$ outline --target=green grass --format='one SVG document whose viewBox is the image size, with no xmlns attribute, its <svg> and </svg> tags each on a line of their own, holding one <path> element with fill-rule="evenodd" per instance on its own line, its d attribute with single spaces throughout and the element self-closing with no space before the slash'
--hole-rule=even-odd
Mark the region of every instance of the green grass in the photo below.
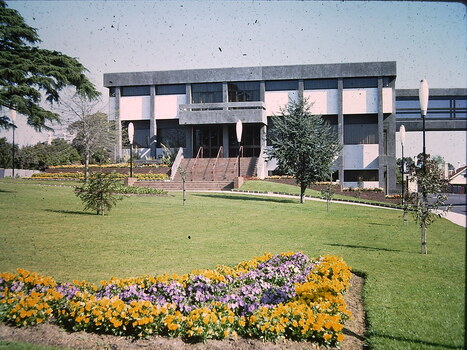
<svg viewBox="0 0 467 350">
<path fill-rule="evenodd" d="M 428 230 L 428 243 L 429 255 L 420 255 L 420 235 L 417 226 L 410 220 L 408 226 L 403 225 L 400 211 L 332 203 L 330 212 L 326 211 L 326 203 L 309 201 L 301 205 L 297 199 L 270 198 L 238 194 L 189 193 L 184 207 L 179 192 L 167 197 L 129 197 L 118 203 L 108 216 L 102 217 L 82 211 L 82 204 L 70 188 L 42 186 L 33 183 L 17 185 L 0 181 L 0 272 L 12 271 L 20 267 L 51 276 L 60 281 L 84 279 L 94 282 L 115 276 L 124 278 L 146 274 L 183 273 L 200 268 L 212 268 L 217 264 L 234 264 L 266 252 L 301 251 L 313 258 L 321 254 L 333 254 L 341 256 L 356 270 L 367 275 L 364 295 L 369 324 L 369 343 L 375 349 L 461 349 L 464 343 L 465 229 L 443 219 L 436 221 Z"/>
<path fill-rule="evenodd" d="M 300 188 L 297 186 L 286 184 L 257 180 L 247 180 L 242 186 L 239 191 L 249 191 L 285 193 L 295 195 L 300 195 Z M 337 194 L 333 194 L 333 199 L 358 202 L 373 203 L 378 204 L 383 203 L 377 201 L 365 199 L 349 196 Z M 321 192 L 319 191 L 307 188 L 304 195 L 321 198 Z"/>
<path fill-rule="evenodd" d="M 59 350 L 61 349 L 57 347 L 43 346 L 21 342 L 1 341 L 0 339 L 0 350 Z"/>
</svg>

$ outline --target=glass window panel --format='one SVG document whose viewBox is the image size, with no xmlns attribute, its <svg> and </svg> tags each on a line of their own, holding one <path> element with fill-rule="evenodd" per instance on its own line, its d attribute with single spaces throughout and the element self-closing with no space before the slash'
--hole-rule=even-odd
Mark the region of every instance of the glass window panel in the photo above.
<svg viewBox="0 0 467 350">
<path fill-rule="evenodd" d="M 450 108 L 450 99 L 429 99 L 428 105 L 428 109 L 433 108 Z"/>
<path fill-rule="evenodd" d="M 149 96 L 150 94 L 150 86 L 124 86 L 126 87 L 122 87 L 122 91 L 121 92 L 122 96 Z"/>
<path fill-rule="evenodd" d="M 336 79 L 314 79 L 312 80 L 304 80 L 304 89 L 307 90 L 330 89 L 337 89 L 338 87 L 338 80 Z"/>
<path fill-rule="evenodd" d="M 186 85 L 184 84 L 175 84 L 171 85 L 160 85 L 156 86 L 156 94 L 159 95 L 167 95 L 182 94 L 186 94 Z"/>
<path fill-rule="evenodd" d="M 412 109 L 417 108 L 415 109 L 420 109 L 420 105 L 418 100 L 401 100 L 397 99 L 396 102 L 396 109 Z"/>
<path fill-rule="evenodd" d="M 421 114 L 419 113 L 405 113 L 398 111 L 396 115 L 397 118 L 421 118 Z"/>
<path fill-rule="evenodd" d="M 377 88 L 378 86 L 378 79 L 375 77 L 366 77 L 364 78 L 344 78 L 343 81 L 343 87 L 346 88 Z"/>
<path fill-rule="evenodd" d="M 229 102 L 237 102 L 256 101 L 260 101 L 260 86 L 259 82 L 236 82 L 234 83 L 229 83 L 228 86 Z"/>
<path fill-rule="evenodd" d="M 467 99 L 456 99 L 455 102 L 455 108 L 461 108 L 466 109 L 467 107 Z"/>
<path fill-rule="evenodd" d="M 296 80 L 283 80 L 281 81 L 266 81 L 265 84 L 265 90 L 268 91 L 285 91 L 298 90 L 298 81 Z"/>
<path fill-rule="evenodd" d="M 450 112 L 435 112 L 428 110 L 426 117 L 429 118 L 450 118 L 452 117 Z"/>
<path fill-rule="evenodd" d="M 192 103 L 219 103 L 223 102 L 223 92 L 222 83 L 203 83 L 201 84 L 192 84 Z"/>
<path fill-rule="evenodd" d="M 344 170 L 344 181 L 347 182 L 372 181 L 378 181 L 378 170 Z"/>
<path fill-rule="evenodd" d="M 458 118 L 467 118 L 467 112 L 463 111 L 464 112 L 456 112 L 455 117 Z"/>
</svg>

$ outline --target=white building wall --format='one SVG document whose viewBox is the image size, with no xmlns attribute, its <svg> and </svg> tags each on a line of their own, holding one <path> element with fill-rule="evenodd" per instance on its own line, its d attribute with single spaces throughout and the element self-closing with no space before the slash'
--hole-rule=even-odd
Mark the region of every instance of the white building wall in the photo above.
<svg viewBox="0 0 467 350">
<path fill-rule="evenodd" d="M 343 89 L 343 114 L 357 114 L 374 113 L 378 113 L 378 88 L 367 88 L 363 89 Z"/>
<path fill-rule="evenodd" d="M 384 88 L 382 89 L 383 107 L 383 113 L 392 113 L 396 111 L 394 111 L 393 100 L 393 88 L 391 88 L 387 87 L 389 88 Z"/>
<path fill-rule="evenodd" d="M 146 120 L 150 119 L 150 96 L 133 96 L 129 97 L 120 97 L 120 116 L 121 120 Z"/>
<path fill-rule="evenodd" d="M 378 164 L 379 148 L 378 144 L 360 144 L 358 145 L 344 145 L 343 149 L 344 161 L 344 168 L 349 170 L 354 169 L 374 169 L 372 170 L 378 169 Z"/>
<path fill-rule="evenodd" d="M 292 100 L 297 101 L 299 96 L 297 91 L 265 91 L 265 95 L 266 115 L 269 116 L 276 115 L 280 113 L 280 109 L 284 107 L 289 103 L 289 99 Z"/>
<path fill-rule="evenodd" d="M 156 119 L 175 119 L 179 118 L 179 105 L 187 103 L 187 99 L 185 93 L 180 95 L 165 95 L 155 96 L 155 103 L 154 107 Z"/>
<path fill-rule="evenodd" d="M 338 89 L 329 89 L 327 90 L 322 90 L 304 91 L 304 98 L 308 100 L 308 103 L 312 104 L 311 113 L 316 114 L 323 114 L 321 115 L 330 114 L 338 114 Z"/>
</svg>

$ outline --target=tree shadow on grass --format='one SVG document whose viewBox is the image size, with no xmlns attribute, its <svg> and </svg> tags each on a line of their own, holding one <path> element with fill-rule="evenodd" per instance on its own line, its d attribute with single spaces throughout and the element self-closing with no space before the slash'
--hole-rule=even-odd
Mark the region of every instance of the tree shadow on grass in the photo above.
<svg viewBox="0 0 467 350">
<path fill-rule="evenodd" d="M 15 191 L 6 190 L 0 189 L 0 193 L 14 193 Z"/>
<path fill-rule="evenodd" d="M 383 334 L 376 333 L 372 336 L 403 342 L 405 342 L 411 344 L 419 344 L 423 346 L 427 346 L 434 347 L 442 349 L 463 349 L 462 345 L 454 346 L 456 345 L 450 345 L 431 342 L 418 339 L 412 339 L 394 336 Z"/>
<path fill-rule="evenodd" d="M 248 195 L 249 194 L 243 195 L 233 195 L 225 194 L 227 195 L 221 194 L 214 195 L 208 194 L 192 194 L 192 196 L 205 197 L 216 198 L 220 198 L 232 200 L 251 201 L 273 202 L 276 203 L 300 203 L 295 199 L 271 197 L 262 196 Z"/>
<path fill-rule="evenodd" d="M 50 212 L 62 214 L 82 215 L 89 215 L 96 216 L 96 213 L 92 212 L 79 211 L 61 210 L 48 209 L 44 209 L 45 211 Z"/>
<path fill-rule="evenodd" d="M 400 250 L 390 249 L 386 248 L 382 248 L 363 246 L 354 245 L 338 244 L 325 244 L 329 246 L 339 247 L 350 248 L 367 250 L 374 251 L 379 251 L 398 252 L 403 252 Z"/>
</svg>

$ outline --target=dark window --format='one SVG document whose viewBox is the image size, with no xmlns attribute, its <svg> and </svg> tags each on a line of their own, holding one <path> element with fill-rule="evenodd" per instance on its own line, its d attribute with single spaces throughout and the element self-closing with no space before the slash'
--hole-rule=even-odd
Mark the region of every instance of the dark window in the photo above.
<svg viewBox="0 0 467 350">
<path fill-rule="evenodd" d="M 363 78 L 344 78 L 343 81 L 343 88 L 377 88 L 378 86 L 378 78 L 374 77 L 367 77 Z"/>
<path fill-rule="evenodd" d="M 436 96 L 431 98 L 430 96 L 428 105 L 427 118 L 436 118 L 442 119 L 451 118 L 466 118 L 466 100 L 462 98 L 458 99 L 452 96 L 440 97 Z M 418 97 L 398 97 L 396 100 L 396 112 L 398 118 L 421 118 L 420 110 L 420 106 Z"/>
<path fill-rule="evenodd" d="M 186 133 L 184 127 L 179 127 L 175 128 L 166 128 L 158 129 L 157 142 L 157 147 L 161 148 L 163 145 L 169 148 L 185 147 L 186 143 Z"/>
<path fill-rule="evenodd" d="M 176 84 L 172 85 L 157 85 L 156 88 L 156 94 L 159 95 L 169 95 L 182 94 L 186 94 L 186 85 L 184 84 Z"/>
<path fill-rule="evenodd" d="M 338 80 L 336 79 L 314 79 L 312 80 L 304 80 L 304 90 L 310 90 L 329 89 L 337 89 L 338 87 Z"/>
<path fill-rule="evenodd" d="M 338 116 L 336 115 L 324 115 L 326 116 L 322 116 L 323 120 L 330 125 L 333 134 L 337 137 L 338 133 Z"/>
<path fill-rule="evenodd" d="M 116 97 L 116 89 L 118 88 L 114 87 L 110 87 L 109 90 L 109 97 Z"/>
<path fill-rule="evenodd" d="M 260 101 L 260 86 L 259 82 L 235 82 L 233 83 L 228 83 L 228 90 L 229 102 L 239 102 L 256 101 Z"/>
<path fill-rule="evenodd" d="M 344 182 L 350 182 L 369 181 L 378 181 L 378 170 L 344 170 Z"/>
<path fill-rule="evenodd" d="M 150 148 L 150 120 L 139 120 L 137 121 L 126 121 L 122 122 L 122 126 L 126 135 L 122 136 L 123 143 L 125 147 L 129 147 L 128 135 L 127 131 L 129 122 L 133 123 L 134 127 L 134 139 L 133 143 L 134 147 L 145 148 Z"/>
<path fill-rule="evenodd" d="M 150 94 L 150 86 L 124 86 L 126 87 L 122 87 L 121 95 L 124 96 L 149 96 Z"/>
<path fill-rule="evenodd" d="M 283 80 L 281 81 L 266 81 L 265 84 L 265 90 L 268 91 L 283 91 L 298 90 L 298 81 L 296 80 Z"/>
<path fill-rule="evenodd" d="M 344 115 L 344 144 L 350 145 L 351 144 L 378 144 L 378 120 L 377 115 Z"/>
<path fill-rule="evenodd" d="M 223 90 L 222 83 L 202 83 L 200 84 L 192 84 L 192 103 L 219 103 L 223 102 Z"/>
</svg>

